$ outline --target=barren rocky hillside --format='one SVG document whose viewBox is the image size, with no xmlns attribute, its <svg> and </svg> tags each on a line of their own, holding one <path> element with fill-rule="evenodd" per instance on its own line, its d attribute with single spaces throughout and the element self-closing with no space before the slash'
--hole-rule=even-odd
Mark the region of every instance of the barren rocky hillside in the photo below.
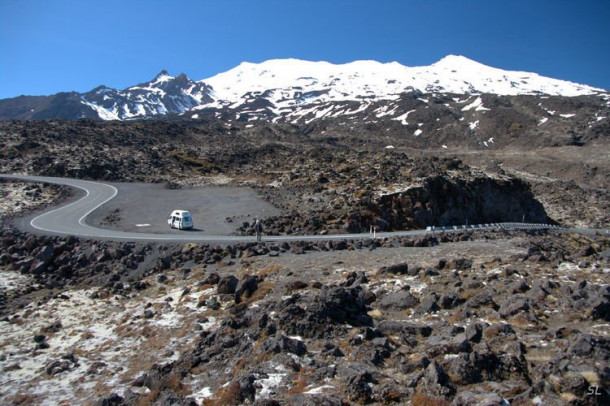
<svg viewBox="0 0 610 406">
<path fill-rule="evenodd" d="M 405 134 L 387 134 L 363 124 L 349 131 L 335 127 L 280 124 L 259 124 L 232 123 L 211 119 L 198 121 L 151 121 L 126 123 L 118 122 L 66 121 L 0 122 L 0 171 L 7 173 L 23 173 L 117 181 L 165 182 L 173 185 L 218 184 L 252 185 L 298 223 L 294 227 L 314 231 L 345 229 L 362 230 L 375 223 L 382 230 L 482 222 L 506 221 L 555 222 L 567 225 L 591 227 L 607 227 L 609 223 L 610 201 L 608 182 L 610 178 L 608 132 L 603 131 L 579 147 L 555 138 L 559 145 L 533 149 L 522 137 L 517 145 L 480 149 L 457 137 L 453 149 L 416 147 L 401 141 Z M 269 226 L 288 229 L 281 219 L 270 219 Z M 311 226 L 302 223 L 321 216 L 327 217 Z"/>
<path fill-rule="evenodd" d="M 2 369 L 0 400 L 16 404 L 40 403 L 281 405 L 434 404 L 604 404 L 608 402 L 610 343 L 609 306 L 610 240 L 606 237 L 586 237 L 575 234 L 484 232 L 431 235 L 427 238 L 271 244 L 263 243 L 236 244 L 223 247 L 192 244 L 174 246 L 84 241 L 74 238 L 39 237 L 3 229 L 1 243 L 2 288 L 0 298 L 0 365 Z"/>
</svg>

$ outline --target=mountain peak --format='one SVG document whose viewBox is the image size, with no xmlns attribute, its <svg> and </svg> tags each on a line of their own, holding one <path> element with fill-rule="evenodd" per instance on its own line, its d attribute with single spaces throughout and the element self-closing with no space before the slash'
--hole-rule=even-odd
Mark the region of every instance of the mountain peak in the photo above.
<svg viewBox="0 0 610 406">
<path fill-rule="evenodd" d="M 173 78 L 168 72 L 167 70 L 163 69 L 156 75 L 152 82 L 166 81 Z"/>
<path fill-rule="evenodd" d="M 488 68 L 495 69 L 488 66 L 468 58 L 464 56 L 460 55 L 449 54 L 430 66 L 444 68 L 457 69 L 462 68 L 466 68 L 471 69 L 475 67 L 478 68 Z"/>
</svg>

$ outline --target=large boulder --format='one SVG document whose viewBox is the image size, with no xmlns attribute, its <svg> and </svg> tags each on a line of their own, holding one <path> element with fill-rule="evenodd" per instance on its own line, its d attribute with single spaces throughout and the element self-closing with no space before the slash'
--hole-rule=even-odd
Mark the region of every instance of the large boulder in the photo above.
<svg viewBox="0 0 610 406">
<path fill-rule="evenodd" d="M 399 291 L 386 294 L 381 298 L 378 302 L 379 307 L 383 309 L 388 309 L 390 308 L 402 310 L 413 307 L 419 303 L 418 299 L 414 296 L 407 290 L 399 290 Z"/>
<path fill-rule="evenodd" d="M 228 275 L 219 279 L 217 287 L 217 294 L 234 294 L 236 290 L 239 280 L 232 275 Z"/>
</svg>

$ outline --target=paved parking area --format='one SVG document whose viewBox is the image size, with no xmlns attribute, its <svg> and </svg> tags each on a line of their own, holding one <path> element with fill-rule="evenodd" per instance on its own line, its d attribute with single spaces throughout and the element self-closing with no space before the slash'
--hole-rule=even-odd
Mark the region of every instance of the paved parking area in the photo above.
<svg viewBox="0 0 610 406">
<path fill-rule="evenodd" d="M 268 216 L 277 215 L 280 211 L 259 197 L 254 189 L 243 187 L 224 187 L 220 186 L 198 187 L 184 187 L 180 189 L 168 189 L 165 184 L 109 183 L 118 189 L 117 196 L 89 216 L 87 222 L 93 226 L 134 232 L 159 233 L 169 233 L 167 219 L 172 210 L 181 209 L 190 211 L 194 221 L 194 231 L 171 230 L 171 233 L 187 233 L 192 232 L 213 235 L 227 235 L 234 231 L 244 220 L 250 222 L 256 217 L 263 218 Z M 228 217 L 233 218 L 232 222 L 226 221 Z"/>
</svg>

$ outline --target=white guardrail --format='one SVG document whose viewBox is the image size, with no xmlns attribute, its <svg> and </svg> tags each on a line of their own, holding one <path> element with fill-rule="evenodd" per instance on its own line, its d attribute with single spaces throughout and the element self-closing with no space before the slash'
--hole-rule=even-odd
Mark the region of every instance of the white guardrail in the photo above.
<svg viewBox="0 0 610 406">
<path fill-rule="evenodd" d="M 440 227 L 432 226 L 428 226 L 425 231 L 434 233 L 439 232 L 451 232 L 467 230 L 518 230 L 529 230 L 552 229 L 558 229 L 565 230 L 569 228 L 567 227 L 557 225 L 536 223 L 525 223 L 507 222 L 503 223 L 493 223 L 469 225 L 438 226 Z"/>
</svg>

